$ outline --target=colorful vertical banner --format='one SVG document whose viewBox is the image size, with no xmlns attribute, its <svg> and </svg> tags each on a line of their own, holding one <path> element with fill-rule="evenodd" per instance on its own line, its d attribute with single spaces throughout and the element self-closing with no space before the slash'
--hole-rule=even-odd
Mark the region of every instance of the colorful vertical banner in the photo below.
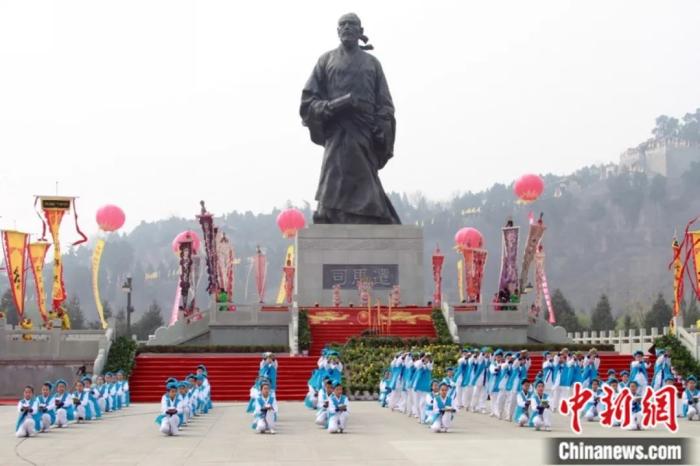
<svg viewBox="0 0 700 466">
<path fill-rule="evenodd" d="M 457 267 L 458 279 L 457 281 L 458 285 L 459 299 L 459 303 L 464 302 L 464 263 L 461 258 L 457 263 Z"/>
<path fill-rule="evenodd" d="M 192 276 L 192 265 L 193 261 L 192 254 L 192 247 L 193 245 L 191 240 L 181 241 L 179 245 L 180 257 L 180 278 L 179 282 L 180 296 L 179 309 L 187 309 L 188 305 L 188 299 Z"/>
<path fill-rule="evenodd" d="M 535 256 L 536 290 L 535 306 L 539 312 L 541 308 L 542 298 L 544 298 L 548 311 L 549 317 L 548 319 L 550 324 L 555 324 L 556 320 L 549 290 L 545 270 L 545 254 L 541 243 Z"/>
<path fill-rule="evenodd" d="M 481 289 L 483 278 L 483 274 L 487 256 L 487 251 L 483 249 L 466 248 L 463 250 L 464 262 L 464 267 L 466 290 L 466 299 L 468 303 L 482 303 Z"/>
<path fill-rule="evenodd" d="M 692 254 L 694 265 L 694 279 L 692 284 L 695 289 L 697 299 L 700 298 L 700 230 L 696 231 L 691 231 L 687 234 L 689 234 L 690 243 L 692 248 Z"/>
<path fill-rule="evenodd" d="M 529 225 L 529 229 L 527 241 L 523 259 L 519 282 L 519 290 L 522 292 L 527 284 L 529 271 L 532 262 L 536 253 L 538 244 L 540 243 L 546 228 L 540 217 L 540 220 Z"/>
<path fill-rule="evenodd" d="M 256 287 L 258 294 L 260 303 L 264 302 L 265 285 L 266 275 L 266 267 L 267 267 L 265 254 L 263 254 L 259 246 L 258 246 L 256 251 L 256 255 L 254 259 L 255 275 Z"/>
<path fill-rule="evenodd" d="M 283 267 L 283 272 L 280 285 L 277 296 L 276 304 L 283 304 L 287 298 L 287 280 L 286 276 L 285 267 Z M 289 245 L 286 252 L 285 257 L 290 260 L 293 265 L 294 259 L 294 245 Z"/>
<path fill-rule="evenodd" d="M 518 247 L 519 227 L 513 226 L 507 226 L 502 229 L 503 236 L 502 241 L 502 258 L 499 282 L 499 290 L 507 290 L 512 294 L 518 287 L 517 254 Z"/>
<path fill-rule="evenodd" d="M 674 292 L 673 311 L 673 316 L 676 317 L 680 315 L 680 309 L 683 293 L 683 283 L 682 276 L 683 268 L 680 255 L 681 253 L 681 246 L 675 237 L 672 244 L 673 256 L 674 257 L 673 264 L 673 272 L 674 276 L 673 281 Z"/>
<path fill-rule="evenodd" d="M 46 325 L 49 321 L 48 310 L 46 306 L 46 294 L 43 276 L 46 255 L 49 247 L 49 243 L 45 241 L 37 241 L 29 244 L 28 253 L 35 284 L 37 299 L 37 303 L 41 317 Z"/>
<path fill-rule="evenodd" d="M 219 231 L 216 235 L 216 242 L 218 278 L 219 287 L 225 290 L 229 298 L 229 302 L 233 302 L 234 276 L 234 269 L 233 271 L 235 256 L 234 249 L 225 234 Z"/>
<path fill-rule="evenodd" d="M 202 213 L 197 217 L 202 228 L 205 247 L 207 272 L 208 276 L 208 282 L 207 289 L 208 293 L 213 294 L 218 293 L 219 289 L 217 278 L 217 269 L 216 260 L 217 258 L 215 240 L 215 228 L 213 224 L 213 217 L 211 213 L 206 212 L 202 201 Z"/>
<path fill-rule="evenodd" d="M 6 268 L 7 273 L 13 298 L 20 321 L 23 319 L 24 309 L 24 300 L 26 285 L 26 270 L 27 254 L 29 235 L 26 233 L 8 230 L 2 231 L 2 239 Z"/>
<path fill-rule="evenodd" d="M 107 323 L 104 317 L 104 310 L 99 291 L 99 271 L 101 258 L 105 245 L 104 239 L 100 238 L 95 242 L 92 258 L 92 286 L 93 294 L 98 315 L 103 329 L 107 329 Z"/>
</svg>

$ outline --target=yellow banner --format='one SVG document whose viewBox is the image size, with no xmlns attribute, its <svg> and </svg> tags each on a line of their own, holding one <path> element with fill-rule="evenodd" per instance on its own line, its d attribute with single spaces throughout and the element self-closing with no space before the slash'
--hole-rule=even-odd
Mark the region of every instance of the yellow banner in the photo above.
<svg viewBox="0 0 700 466">
<path fill-rule="evenodd" d="M 2 231 L 2 237 L 4 249 L 6 267 L 12 293 L 15 304 L 20 320 L 23 318 L 24 308 L 24 299 L 26 280 L 26 272 L 27 249 L 29 234 L 16 231 Z"/>
<path fill-rule="evenodd" d="M 464 263 L 461 258 L 457 263 L 458 281 L 459 301 L 460 303 L 464 302 Z"/>
<path fill-rule="evenodd" d="M 105 241 L 101 238 L 96 241 L 92 257 L 92 283 L 93 293 L 97 310 L 103 329 L 106 329 L 108 325 L 104 317 L 104 312 L 102 303 L 100 298 L 99 287 L 99 270 L 101 258 L 105 245 Z"/>
<path fill-rule="evenodd" d="M 695 282 L 693 283 L 695 290 L 700 290 L 700 230 L 688 232 L 689 234 L 693 251 L 692 253 L 695 267 L 694 268 L 695 273 L 694 278 Z"/>
<path fill-rule="evenodd" d="M 674 279 L 673 282 L 674 293 L 673 314 L 676 318 L 680 313 L 680 305 L 682 298 L 682 264 L 680 246 L 677 240 L 675 238 L 672 245 L 674 259 L 673 266 Z"/>
<path fill-rule="evenodd" d="M 37 242 L 29 243 L 29 258 L 34 278 L 37 297 L 37 303 L 41 317 L 45 324 L 47 323 L 49 319 L 46 304 L 46 295 L 43 277 L 43 273 L 46 255 L 49 245 L 49 243 L 45 241 L 41 241 Z"/>
<path fill-rule="evenodd" d="M 276 304 L 282 304 L 286 301 L 285 280 L 285 276 L 283 272 L 280 285 L 276 301 Z M 292 265 L 294 262 L 294 245 L 289 245 L 283 263 L 283 268 L 286 264 L 287 258 L 291 258 Z"/>
<path fill-rule="evenodd" d="M 53 240 L 54 266 L 52 293 L 52 309 L 58 309 L 66 298 L 65 287 L 63 281 L 63 271 L 59 237 L 59 231 L 61 222 L 66 209 L 58 208 L 44 208 L 45 217 Z"/>
</svg>

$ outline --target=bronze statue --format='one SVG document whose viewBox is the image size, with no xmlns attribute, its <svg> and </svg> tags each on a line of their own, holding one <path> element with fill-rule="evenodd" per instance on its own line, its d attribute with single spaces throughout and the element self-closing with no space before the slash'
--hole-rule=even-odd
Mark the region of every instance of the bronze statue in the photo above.
<svg viewBox="0 0 700 466">
<path fill-rule="evenodd" d="M 302 92 L 300 112 L 304 125 L 308 127 L 312 142 L 325 147 L 323 162 L 316 198 L 318 206 L 314 216 L 314 223 L 348 224 L 400 224 L 399 218 L 380 182 L 378 172 L 393 155 L 395 131 L 394 106 L 380 62 L 366 51 L 372 49 L 371 45 L 359 46 L 359 41 L 368 44 L 359 17 L 352 12 L 339 18 L 337 30 L 341 43 L 339 47 L 323 54 L 319 59 Z"/>
</svg>

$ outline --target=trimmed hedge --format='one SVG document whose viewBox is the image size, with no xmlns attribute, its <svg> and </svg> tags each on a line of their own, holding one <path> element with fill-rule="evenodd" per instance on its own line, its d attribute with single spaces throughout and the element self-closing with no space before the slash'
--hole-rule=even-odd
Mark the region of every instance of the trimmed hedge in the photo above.
<svg viewBox="0 0 700 466">
<path fill-rule="evenodd" d="M 309 350 L 311 345 L 311 333 L 309 323 L 307 310 L 303 309 L 299 311 L 298 326 L 298 342 L 300 351 Z"/>
<path fill-rule="evenodd" d="M 663 348 L 670 350 L 672 365 L 681 376 L 686 377 L 690 375 L 700 376 L 700 365 L 697 361 L 677 337 L 669 335 L 665 335 L 658 338 L 654 341 L 654 346 L 658 348 Z"/>
<path fill-rule="evenodd" d="M 286 346 L 279 345 L 257 346 L 253 345 L 229 346 L 225 345 L 205 346 L 187 346 L 165 345 L 156 345 L 152 346 L 142 345 L 136 349 L 136 354 L 149 353 L 161 353 L 165 354 L 170 353 L 249 353 L 254 354 L 267 352 L 268 351 L 276 353 L 288 353 L 290 349 Z"/>
<path fill-rule="evenodd" d="M 452 342 L 452 337 L 449 331 L 447 323 L 443 315 L 441 310 L 438 308 L 434 308 L 432 311 L 432 320 L 436 333 L 438 339 L 447 342 Z"/>
<path fill-rule="evenodd" d="M 119 336 L 112 344 L 102 373 L 115 372 L 121 369 L 124 371 L 127 377 L 131 374 L 135 363 L 135 357 L 137 349 L 137 343 L 131 339 L 124 336 Z"/>
</svg>

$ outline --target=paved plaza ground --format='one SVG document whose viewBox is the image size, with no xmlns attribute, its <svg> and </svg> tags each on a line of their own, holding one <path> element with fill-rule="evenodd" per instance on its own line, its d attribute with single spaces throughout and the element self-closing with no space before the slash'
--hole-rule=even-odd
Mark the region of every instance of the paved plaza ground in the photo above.
<svg viewBox="0 0 700 466">
<path fill-rule="evenodd" d="M 280 403 L 280 418 L 277 435 L 256 435 L 250 428 L 251 416 L 245 413 L 245 405 L 240 403 L 217 403 L 214 410 L 206 416 L 198 418 L 177 437 L 165 437 L 159 433 L 154 420 L 160 405 L 152 404 L 136 404 L 118 413 L 108 415 L 101 420 L 60 430 L 56 429 L 29 439 L 15 439 L 16 409 L 9 406 L 0 406 L 0 465 L 95 465 L 110 464 L 133 465 L 205 465 L 209 464 L 290 465 L 320 465 L 329 466 L 362 465 L 534 465 L 544 464 L 544 437 L 572 436 L 567 419 L 556 413 L 552 433 L 538 432 L 481 415 L 469 413 L 458 413 L 452 432 L 445 434 L 433 434 L 414 420 L 397 413 L 392 413 L 372 402 L 354 402 L 346 435 L 330 435 L 314 425 L 312 413 L 299 402 Z M 584 423 L 584 436 L 638 436 L 649 437 L 668 436 L 664 428 L 653 431 L 632 433 L 606 429 L 594 423 Z M 700 422 L 689 423 L 681 419 L 679 436 L 691 438 L 696 452 L 700 446 Z"/>
</svg>

